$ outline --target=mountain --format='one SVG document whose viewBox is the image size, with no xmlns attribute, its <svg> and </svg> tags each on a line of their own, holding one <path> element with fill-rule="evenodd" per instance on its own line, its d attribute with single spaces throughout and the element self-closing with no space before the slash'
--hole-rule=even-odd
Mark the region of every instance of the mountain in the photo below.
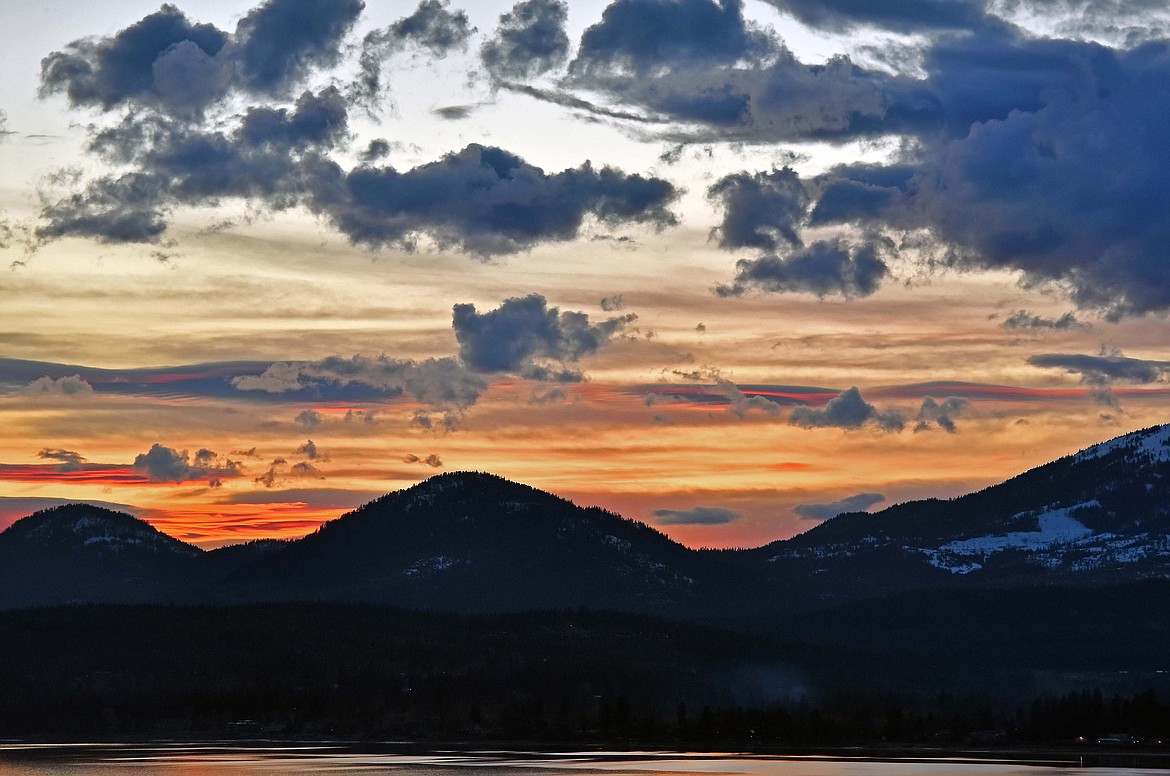
<svg viewBox="0 0 1170 776">
<path fill-rule="evenodd" d="M 144 521 L 127 514 L 84 504 L 70 504 L 35 513 L 16 522 L 0 535 L 0 608 L 74 602 L 141 602 L 161 600 L 190 584 L 203 551 L 165 535 Z"/>
<path fill-rule="evenodd" d="M 413 487 L 391 493 L 321 527 L 318 531 L 275 552 L 227 579 L 227 601 L 284 600 L 331 600 L 373 602 L 456 612 L 491 612 L 542 609 L 588 608 L 694 616 L 719 612 L 727 600 L 752 595 L 753 582 L 745 572 L 678 544 L 652 528 L 595 507 L 584 508 L 545 492 L 488 474 L 462 472 L 437 475 Z"/>
<path fill-rule="evenodd" d="M 786 612 L 806 611 L 907 591 L 1014 589 L 1037 585 L 1081 587 L 1170 578 L 1170 425 L 1128 434 L 1032 470 L 996 486 L 949 501 L 932 499 L 895 505 L 880 512 L 843 514 L 795 537 L 750 550 L 702 551 L 688 549 L 648 526 L 595 507 L 584 508 L 545 492 L 484 473 L 447 473 L 377 499 L 293 542 L 262 541 L 207 552 L 168 537 L 138 518 L 88 505 L 71 505 L 30 515 L 0 534 L 0 609 L 78 601 L 224 603 L 303 601 L 359 602 L 468 613 L 588 608 L 740 623 Z"/>
<path fill-rule="evenodd" d="M 760 548 L 726 554 L 729 560 L 770 580 L 770 584 L 799 591 L 802 606 L 810 607 L 910 589 L 1031 585 L 1036 584 L 1099 585 L 1170 576 L 1170 424 L 1133 432 L 1039 467 L 1000 484 L 948 501 L 933 499 L 898 504 L 880 512 L 843 514 L 791 539 L 775 542 Z"/>
</svg>

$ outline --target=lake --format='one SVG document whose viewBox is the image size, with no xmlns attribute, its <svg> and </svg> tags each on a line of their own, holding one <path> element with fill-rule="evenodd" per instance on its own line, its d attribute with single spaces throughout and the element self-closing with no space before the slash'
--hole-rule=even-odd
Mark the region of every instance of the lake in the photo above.
<svg viewBox="0 0 1170 776">
<path fill-rule="evenodd" d="M 904 758 L 888 761 L 834 757 L 780 757 L 728 754 L 691 754 L 640 752 L 524 752 L 495 750 L 404 753 L 405 747 L 389 745 L 356 747 L 346 744 L 263 745 L 185 744 L 164 745 L 92 744 L 63 745 L 0 744 L 0 776 L 78 776 L 128 770 L 135 776 L 236 776 L 334 774 L 449 776 L 578 776 L 582 774 L 651 776 L 655 774 L 707 776 L 725 774 L 729 776 L 1057 776 L 1061 774 L 1089 773 L 1119 776 L 1126 774 L 1170 774 L 1170 770 L 1126 768 L 1081 768 L 1071 763 L 934 758 Z"/>
</svg>

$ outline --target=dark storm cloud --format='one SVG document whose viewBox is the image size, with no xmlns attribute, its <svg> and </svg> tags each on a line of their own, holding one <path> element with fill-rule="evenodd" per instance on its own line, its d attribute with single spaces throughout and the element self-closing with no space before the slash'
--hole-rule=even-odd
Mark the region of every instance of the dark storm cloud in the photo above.
<svg viewBox="0 0 1170 776">
<path fill-rule="evenodd" d="M 676 221 L 668 206 L 679 193 L 668 181 L 589 164 L 550 174 L 501 149 L 476 145 L 407 171 L 365 164 L 347 172 L 323 155 L 344 139 L 348 127 L 345 100 L 333 86 L 316 93 L 305 92 L 292 109 L 250 108 L 234 131 L 201 132 L 176 121 L 159 121 L 146 132 L 109 132 L 95 140 L 130 157 L 139 170 L 92 180 L 84 189 L 45 206 L 38 234 L 44 239 L 83 235 L 108 242 L 156 242 L 165 234 L 170 209 L 183 205 L 211 205 L 231 196 L 278 210 L 304 205 L 333 222 L 354 243 L 374 248 L 392 245 L 410 249 L 424 233 L 444 247 L 457 247 L 484 257 L 527 250 L 543 242 L 575 239 L 588 215 L 610 225 L 634 222 L 664 227 Z"/>
<path fill-rule="evenodd" d="M 472 304 L 459 304 L 454 306 L 453 325 L 462 361 L 475 370 L 486 373 L 506 372 L 541 380 L 577 381 L 582 379 L 581 372 L 567 365 L 599 350 L 637 317 L 626 315 L 591 324 L 588 315 L 548 306 L 544 296 L 534 294 L 526 297 L 506 299 L 497 309 L 480 314 Z"/>
<path fill-rule="evenodd" d="M 892 432 L 899 432 L 904 428 L 905 419 L 897 409 L 880 410 L 875 406 L 865 401 L 857 387 L 851 387 L 826 403 L 823 409 L 808 407 L 796 407 L 789 413 L 789 420 L 791 424 L 807 428 L 822 427 L 830 427 L 846 429 L 857 429 L 871 423 L 883 431 Z"/>
<path fill-rule="evenodd" d="M 179 451 L 155 442 L 148 452 L 136 456 L 131 468 L 154 482 L 179 483 L 206 478 L 217 480 L 240 475 L 244 469 L 239 462 L 220 458 L 212 451 L 203 448 L 197 452 L 193 461 L 186 450 Z"/>
<path fill-rule="evenodd" d="M 790 167 L 768 172 L 753 173 L 741 172 L 726 176 L 708 189 L 708 197 L 722 206 L 724 214 L 722 224 L 715 230 L 722 248 L 757 248 L 767 251 L 776 251 L 782 247 L 799 246 L 803 243 L 799 231 L 810 201 L 810 197 L 798 175 Z"/>
<path fill-rule="evenodd" d="M 450 11 L 446 0 L 422 0 L 413 14 L 399 20 L 388 28 L 389 32 L 399 40 L 417 45 L 428 50 L 431 54 L 441 57 L 455 49 L 464 48 L 475 28 L 471 26 L 466 13 L 461 10 Z"/>
<path fill-rule="evenodd" d="M 354 24 L 365 6 L 361 0 L 270 0 L 245 16 L 237 27 L 240 51 L 239 56 L 243 81 L 251 91 L 279 95 L 297 84 L 312 68 L 326 68 L 336 64 L 340 57 L 342 40 Z"/>
<path fill-rule="evenodd" d="M 717 3 L 709 0 L 618 0 L 606 8 L 601 21 L 585 30 L 573 66 L 576 71 L 623 68 L 642 73 L 667 65 L 698 67 L 714 64 L 733 64 L 746 57 L 755 58 L 766 56 L 774 51 L 776 43 L 769 35 L 751 27 L 744 21 L 740 0 L 723 0 Z"/>
<path fill-rule="evenodd" d="M 931 96 L 916 80 L 858 67 L 846 57 L 835 57 L 822 64 L 809 65 L 801 62 L 773 36 L 746 25 L 736 3 L 719 4 L 708 0 L 619 0 L 606 11 L 607 18 L 587 32 L 564 85 L 609 95 L 612 102 L 652 111 L 658 120 L 667 119 L 691 125 L 663 137 L 691 142 L 725 140 L 769 141 L 819 139 L 842 142 L 938 121 L 938 110 Z"/>
<path fill-rule="evenodd" d="M 577 236 L 587 214 L 607 223 L 638 222 L 663 227 L 676 221 L 667 207 L 679 193 L 667 180 L 625 174 L 611 167 L 596 169 L 590 164 L 550 174 L 499 148 L 471 144 L 461 151 L 402 173 L 390 167 L 358 167 L 337 182 L 339 189 L 315 197 L 313 206 L 328 217 L 355 243 L 375 248 L 390 245 L 412 248 L 418 234 L 426 233 L 444 247 L 454 247 L 485 256 L 523 251 L 543 242 L 568 240 Z"/>
<path fill-rule="evenodd" d="M 158 11 L 106 39 L 74 41 L 63 50 L 51 53 L 41 63 L 41 94 L 64 93 L 73 106 L 93 106 L 109 110 L 131 100 L 183 110 L 200 110 L 226 90 L 229 72 L 215 60 L 228 44 L 231 36 L 213 25 L 192 23 L 175 5 L 165 5 Z M 190 69 L 187 79 L 168 77 L 183 68 Z"/>
<path fill-rule="evenodd" d="M 1078 320 L 1073 313 L 1066 313 L 1057 318 L 1048 318 L 1031 314 L 1024 310 L 1017 310 L 1000 324 L 1002 328 L 1011 330 L 1038 331 L 1053 330 L 1060 331 L 1092 328 L 1089 325 Z"/>
<path fill-rule="evenodd" d="M 165 119 L 114 128 L 94 138 L 94 151 L 115 153 L 135 165 L 136 171 L 94 179 L 83 189 L 47 205 L 41 213 L 44 222 L 37 234 L 45 239 L 73 236 L 91 237 L 107 242 L 155 242 L 166 232 L 168 212 L 175 206 L 215 204 L 223 197 L 253 199 L 277 210 L 292 207 L 305 199 L 316 176 L 334 174 L 334 168 L 319 155 L 341 141 L 347 130 L 346 103 L 335 87 L 329 87 L 317 93 L 304 92 L 292 108 L 249 107 L 234 132 L 201 131 L 176 120 Z"/>
<path fill-rule="evenodd" d="M 90 126 L 89 153 L 120 168 L 78 186 L 65 175 L 53 179 L 64 195 L 46 197 L 36 235 L 41 241 L 73 236 L 113 243 L 162 241 L 174 211 L 181 207 L 216 206 L 232 198 L 260 210 L 307 209 L 336 225 L 354 243 L 375 249 L 391 245 L 411 249 L 421 236 L 483 256 L 524 251 L 543 242 L 574 239 L 587 217 L 607 223 L 647 223 L 659 227 L 675 223 L 668 207 L 678 193 L 668 181 L 585 165 L 550 174 L 501 149 L 475 145 L 405 172 L 373 163 L 391 150 L 388 142 L 370 144 L 357 168 L 344 169 L 331 155 L 349 145 L 349 111 L 362 97 L 333 87 L 303 92 L 291 106 L 292 90 L 310 76 L 338 65 L 344 39 L 363 8 L 361 0 L 271 0 L 245 15 L 234 34 L 192 22 L 171 5 L 108 38 L 77 42 L 43 60 L 42 93 L 64 93 L 73 107 L 128 108 L 119 118 Z M 516 6 L 484 53 L 502 72 L 537 69 L 567 51 L 563 4 L 536 0 Z M 415 12 L 375 35 L 362 67 L 378 61 L 378 46 L 417 45 L 436 54 L 465 44 L 471 32 L 466 16 L 435 0 L 425 0 Z M 233 114 L 239 101 L 250 107 Z"/>
<path fill-rule="evenodd" d="M 872 0 L 766 0 L 772 5 L 809 26 L 841 32 L 861 25 L 905 33 L 971 29 L 991 23 L 985 12 L 986 0 L 899 0 L 895 2 L 884 2 Z"/>
<path fill-rule="evenodd" d="M 930 396 L 926 396 L 923 400 L 918 414 L 915 420 L 914 433 L 928 430 L 934 426 L 941 428 L 948 433 L 957 433 L 957 427 L 954 420 L 971 404 L 967 398 L 956 396 L 948 396 L 940 401 Z"/>
<path fill-rule="evenodd" d="M 357 100 L 372 105 L 386 88 L 382 78 L 382 67 L 387 58 L 411 45 L 427 51 L 433 57 L 442 58 L 452 51 L 465 48 L 474 29 L 464 11 L 450 11 L 446 0 L 422 0 L 414 12 L 385 28 L 369 32 L 363 39 L 359 62 L 359 76 L 352 93 Z"/>
<path fill-rule="evenodd" d="M 864 297 L 876 292 L 882 279 L 888 274 L 888 268 L 880 254 L 881 246 L 871 242 L 852 247 L 842 240 L 817 242 L 789 253 L 785 256 L 766 255 L 756 259 L 744 259 L 737 262 L 737 273 L 731 285 L 721 285 L 716 288 L 717 294 L 724 297 L 739 296 L 753 290 L 774 293 L 797 292 L 811 293 L 819 297 L 838 295 L 847 298 Z"/>
<path fill-rule="evenodd" d="M 885 500 L 884 494 L 866 492 L 857 494 L 834 502 L 802 504 L 795 506 L 793 511 L 803 519 L 821 521 L 830 519 L 840 514 L 865 511 L 874 505 Z"/>
<path fill-rule="evenodd" d="M 365 163 L 370 163 L 384 158 L 389 155 L 393 147 L 390 142 L 383 138 L 379 138 L 370 141 L 366 149 L 360 155 L 360 160 Z"/>
<path fill-rule="evenodd" d="M 889 171 L 905 181 L 895 186 L 857 178 L 858 168 L 840 168 L 837 180 L 825 179 L 824 198 L 813 210 L 817 223 L 847 222 L 925 230 L 944 249 L 952 265 L 966 269 L 996 268 L 1022 271 L 1027 283 L 1059 283 L 1078 307 L 1098 311 L 1112 319 L 1170 308 L 1170 266 L 1162 257 L 1170 232 L 1170 149 L 1162 140 L 1170 129 L 1170 48 L 1164 40 L 1121 51 L 1093 43 L 1024 38 L 1001 31 L 959 38 L 944 38 L 928 52 L 927 80 L 946 116 L 938 133 L 922 135 L 923 146 Z"/>
<path fill-rule="evenodd" d="M 844 167 L 806 186 L 813 199 L 808 225 L 861 224 L 878 230 L 919 231 L 931 250 L 924 260 L 931 267 L 941 261 L 963 270 L 1003 269 L 1020 271 L 1028 284 L 1058 283 L 1078 307 L 1116 318 L 1170 309 L 1170 265 L 1161 258 L 1170 238 L 1170 126 L 1170 42 L 1135 40 L 1122 49 L 1080 40 L 1028 36 L 972 0 L 875 3 L 858 0 L 776 0 L 775 5 L 810 24 L 837 30 L 866 25 L 899 32 L 928 32 L 914 76 L 862 67 L 842 55 L 817 64 L 803 63 L 779 44 L 762 52 L 733 4 L 693 1 L 616 0 L 588 33 L 562 87 L 602 96 L 598 108 L 676 123 L 655 137 L 670 141 L 845 141 L 899 135 L 909 140 L 888 164 Z M 1157 3 L 1059 3 L 1060 14 L 1114 14 L 1139 19 Z M 780 273 L 779 288 L 793 286 L 792 273 L 773 258 L 745 269 L 771 278 Z M 792 218 L 776 212 L 755 222 L 778 240 Z M 1054 4 L 1012 3 L 1008 12 L 1048 12 Z M 706 18 L 711 36 L 693 36 L 691 19 Z M 754 235 L 751 220 L 728 234 Z M 873 285 L 862 282 L 854 296 Z"/>
<path fill-rule="evenodd" d="M 565 30 L 568 7 L 562 0 L 525 0 L 518 3 L 508 12 L 500 16 L 495 35 L 482 46 L 480 54 L 485 68 L 496 78 L 503 80 L 532 78 L 543 74 L 563 64 L 568 56 L 570 42 Z"/>
<path fill-rule="evenodd" d="M 711 525 L 726 524 L 741 519 L 742 515 L 732 510 L 716 507 L 697 506 L 687 510 L 662 509 L 654 510 L 653 514 L 660 519 L 656 522 L 665 525 Z"/>
<path fill-rule="evenodd" d="M 343 139 L 348 127 L 347 105 L 340 92 L 334 87 L 329 87 L 317 93 L 305 92 L 298 99 L 293 109 L 264 107 L 253 107 L 246 110 L 236 141 L 247 147 L 270 147 L 285 150 L 302 150 L 309 147 L 333 148 Z"/>
<path fill-rule="evenodd" d="M 1040 354 L 1027 358 L 1028 363 L 1036 367 L 1062 369 L 1068 373 L 1080 375 L 1086 382 L 1119 380 L 1134 383 L 1154 383 L 1162 379 L 1170 369 L 1170 362 L 1138 359 L 1117 355 L 1049 354 Z"/>
<path fill-rule="evenodd" d="M 304 79 L 313 69 L 329 67 L 337 63 L 343 38 L 364 8 L 361 0 L 270 0 L 244 16 L 233 35 L 208 24 L 192 23 L 176 6 L 168 5 L 108 38 L 78 40 L 44 58 L 41 64 L 41 94 L 64 93 L 73 106 L 94 106 L 106 111 L 130 102 L 179 115 L 199 114 L 209 105 L 234 90 L 282 96 Z"/>
</svg>

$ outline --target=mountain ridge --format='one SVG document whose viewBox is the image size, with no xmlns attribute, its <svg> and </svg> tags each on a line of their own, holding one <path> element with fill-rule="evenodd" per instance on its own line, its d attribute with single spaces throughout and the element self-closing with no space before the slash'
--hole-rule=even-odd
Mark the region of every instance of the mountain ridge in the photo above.
<svg viewBox="0 0 1170 776">
<path fill-rule="evenodd" d="M 907 590 L 1048 584 L 1093 585 L 1170 576 L 1170 424 L 1135 431 L 1034 468 L 998 484 L 951 500 L 928 499 L 897 504 L 875 513 L 844 513 L 799 535 L 751 549 L 717 551 L 688 549 L 649 525 L 484 472 L 448 472 L 385 495 L 324 524 L 302 539 L 203 550 L 167 536 L 138 518 L 87 505 L 68 505 L 32 514 L 0 534 L 0 608 L 79 601 L 161 601 L 227 603 L 306 600 L 350 601 L 469 613 L 585 607 L 696 618 L 742 618 L 819 607 Z"/>
</svg>

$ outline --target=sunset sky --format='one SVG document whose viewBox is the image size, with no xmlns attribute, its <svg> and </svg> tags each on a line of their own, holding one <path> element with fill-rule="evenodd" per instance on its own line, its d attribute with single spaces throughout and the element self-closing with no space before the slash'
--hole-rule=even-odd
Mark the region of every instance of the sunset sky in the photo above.
<svg viewBox="0 0 1170 776">
<path fill-rule="evenodd" d="M 644 521 L 690 546 L 754 546 L 796 534 L 839 512 L 969 492 L 1120 433 L 1170 420 L 1170 12 L 1161 0 L 728 0 L 502 1 L 271 0 L 252 6 L 227 0 L 0 2 L 5 31 L 0 92 L 0 526 L 42 507 L 79 500 L 119 505 L 176 537 L 208 547 L 260 537 L 299 536 L 369 499 L 445 470 L 485 470 Z"/>
</svg>

